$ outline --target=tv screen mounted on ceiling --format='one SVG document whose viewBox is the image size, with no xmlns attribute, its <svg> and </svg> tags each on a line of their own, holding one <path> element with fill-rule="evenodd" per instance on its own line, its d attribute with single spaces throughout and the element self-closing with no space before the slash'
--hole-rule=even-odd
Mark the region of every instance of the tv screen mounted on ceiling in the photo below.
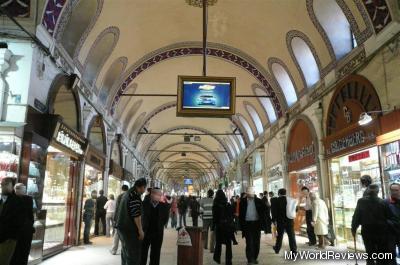
<svg viewBox="0 0 400 265">
<path fill-rule="evenodd" d="M 177 116 L 202 116 L 227 117 L 235 114 L 235 89 L 236 79 L 233 77 L 214 77 L 192 76 L 178 76 L 178 81 Z"/>
</svg>

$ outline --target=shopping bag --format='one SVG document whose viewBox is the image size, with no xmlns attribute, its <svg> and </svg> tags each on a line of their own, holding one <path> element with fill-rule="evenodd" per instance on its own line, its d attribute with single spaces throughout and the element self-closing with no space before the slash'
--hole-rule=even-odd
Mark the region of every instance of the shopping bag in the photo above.
<svg viewBox="0 0 400 265">
<path fill-rule="evenodd" d="M 287 205 L 286 212 L 287 218 L 292 219 L 292 220 L 296 218 L 296 214 L 297 200 L 293 198 L 289 197 L 287 197 Z"/>
<path fill-rule="evenodd" d="M 191 239 L 189 234 L 183 226 L 178 232 L 178 236 L 177 245 L 180 246 L 190 246 L 191 248 L 192 244 Z"/>
</svg>

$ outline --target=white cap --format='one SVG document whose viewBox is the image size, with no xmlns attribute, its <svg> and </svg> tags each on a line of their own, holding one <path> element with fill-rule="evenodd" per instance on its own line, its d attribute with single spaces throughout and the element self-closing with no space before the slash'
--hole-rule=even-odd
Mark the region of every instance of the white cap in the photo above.
<svg viewBox="0 0 400 265">
<path fill-rule="evenodd" d="M 251 186 L 252 187 L 248 187 L 246 193 L 251 195 L 255 195 L 255 188 Z"/>
</svg>

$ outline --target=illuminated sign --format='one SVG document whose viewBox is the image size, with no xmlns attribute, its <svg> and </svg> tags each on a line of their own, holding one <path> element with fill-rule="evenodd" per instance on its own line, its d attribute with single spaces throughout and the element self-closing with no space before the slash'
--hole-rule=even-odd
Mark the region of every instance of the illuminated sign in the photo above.
<svg viewBox="0 0 400 265">
<path fill-rule="evenodd" d="M 58 127 L 58 130 L 54 138 L 56 142 L 67 148 L 77 154 L 81 156 L 83 156 L 85 152 L 87 144 L 87 143 L 86 139 L 81 136 L 77 133 L 72 130 L 62 123 L 60 123 Z"/>
</svg>

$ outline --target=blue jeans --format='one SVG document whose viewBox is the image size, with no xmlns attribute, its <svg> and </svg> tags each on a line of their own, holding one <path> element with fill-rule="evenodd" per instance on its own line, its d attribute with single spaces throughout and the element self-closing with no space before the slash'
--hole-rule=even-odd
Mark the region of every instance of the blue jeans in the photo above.
<svg viewBox="0 0 400 265">
<path fill-rule="evenodd" d="M 83 216 L 84 228 L 84 243 L 88 243 L 89 241 L 89 239 L 91 227 L 93 217 L 92 215 L 88 215 L 84 214 Z"/>
</svg>

